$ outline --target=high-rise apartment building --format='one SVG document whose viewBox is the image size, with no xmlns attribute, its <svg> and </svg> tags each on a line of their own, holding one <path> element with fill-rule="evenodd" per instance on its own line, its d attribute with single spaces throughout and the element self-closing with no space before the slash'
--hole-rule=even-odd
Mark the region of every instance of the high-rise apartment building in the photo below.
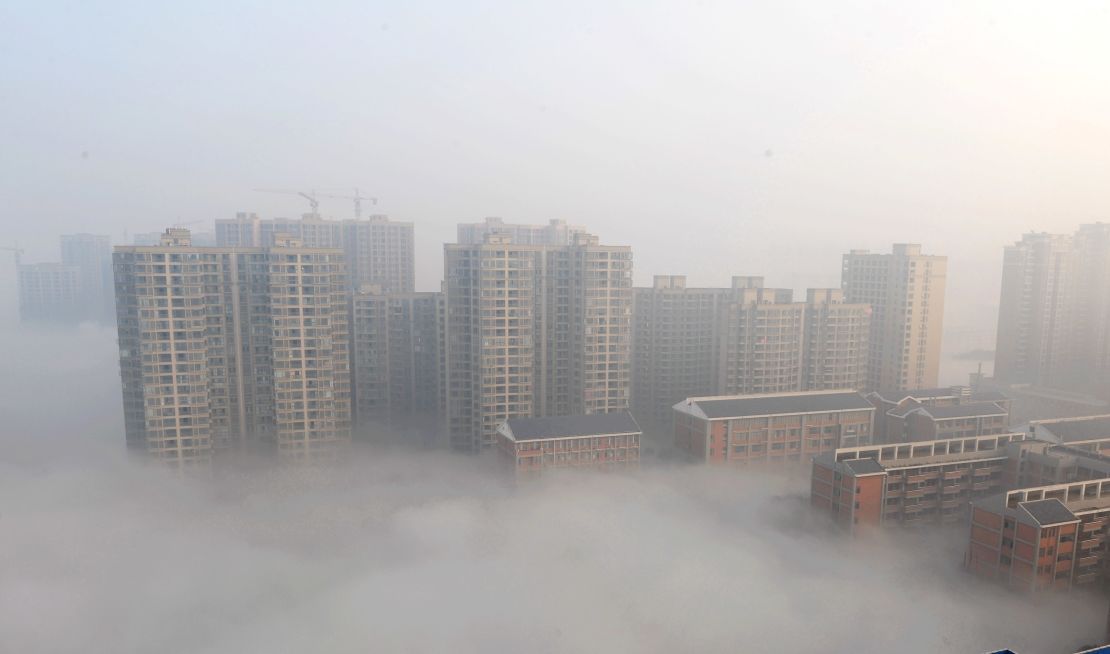
<svg viewBox="0 0 1110 654">
<path fill-rule="evenodd" d="M 111 321 L 114 317 L 113 300 L 114 296 L 113 287 L 111 242 L 109 236 L 83 233 L 62 235 L 60 239 L 62 265 L 76 267 L 79 272 L 80 297 L 79 302 L 81 315 L 86 318 Z"/>
<path fill-rule="evenodd" d="M 792 290 L 763 288 L 763 277 L 734 277 L 731 292 L 723 309 L 718 387 L 724 395 L 793 392 L 802 389 L 805 304 L 792 302 Z"/>
<path fill-rule="evenodd" d="M 718 391 L 718 372 L 722 307 L 727 300 L 727 290 L 719 288 L 687 288 L 685 276 L 655 276 L 652 288 L 635 288 L 633 294 L 632 398 L 634 414 L 655 427 L 670 425 L 673 404 L 686 397 L 715 395 Z"/>
<path fill-rule="evenodd" d="M 1102 399 L 1110 397 L 1110 243 L 1110 224 L 1096 223 L 1081 226 L 1073 235 L 1029 234 L 1005 250 L 994 376 L 1000 381 L 1012 384 L 1027 384 L 1089 394 Z"/>
<path fill-rule="evenodd" d="M 567 245 L 517 244 L 510 233 L 489 233 L 481 243 L 445 244 L 446 342 L 446 413 L 453 448 L 473 452 L 494 445 L 498 428 L 507 418 L 602 413 L 628 409 L 630 390 L 631 304 L 631 252 L 629 247 L 600 245 L 596 237 L 581 232 Z"/>
<path fill-rule="evenodd" d="M 333 454 L 337 445 L 349 441 L 351 420 L 346 271 L 341 250 L 303 247 L 298 239 L 278 235 L 270 248 L 194 247 L 188 230 L 169 229 L 158 246 L 119 246 L 114 251 L 116 303 L 126 435 L 128 444 L 161 460 L 181 466 L 210 461 L 214 449 L 242 446 L 257 441 L 269 443 L 285 458 L 308 458 Z"/>
<path fill-rule="evenodd" d="M 864 250 L 854 250 L 843 257 L 842 283 L 845 299 L 851 303 L 869 304 L 872 308 L 868 386 L 871 390 L 887 389 L 897 390 L 937 386 L 940 359 L 947 257 L 922 254 L 920 244 L 894 244 L 892 254 L 874 254 Z"/>
<path fill-rule="evenodd" d="M 57 263 L 40 263 L 36 264 L 19 264 L 18 269 L 20 319 L 25 322 L 75 322 L 80 320 L 83 314 L 81 302 L 81 271 L 79 267 Z"/>
<path fill-rule="evenodd" d="M 387 293 L 412 293 L 415 289 L 414 232 L 412 223 L 396 222 L 383 215 L 371 215 L 368 220 L 329 220 L 314 214 L 306 214 L 299 219 L 280 218 L 263 219 L 254 214 L 238 213 L 235 219 L 221 219 L 216 221 L 216 245 L 223 247 L 267 247 L 273 244 L 276 235 L 285 234 L 301 240 L 305 247 L 326 248 L 340 248 L 345 252 L 351 288 L 356 289 L 365 284 L 376 285 Z"/>
<path fill-rule="evenodd" d="M 442 292 L 389 294 L 374 286 L 365 286 L 352 296 L 352 375 L 355 418 L 360 431 L 372 435 L 388 430 L 410 427 L 425 435 L 425 443 L 438 437 L 442 395 L 443 320 L 444 300 Z"/>
<path fill-rule="evenodd" d="M 841 289 L 808 289 L 805 311 L 805 331 L 803 361 L 803 381 L 802 390 L 821 390 L 841 388 L 865 389 L 867 381 L 871 316 L 872 310 L 868 304 L 846 302 Z"/>
<path fill-rule="evenodd" d="M 489 217 L 480 223 L 459 224 L 457 228 L 458 244 L 482 244 L 487 236 L 494 235 L 506 237 L 513 243 L 520 245 L 539 245 L 562 246 L 573 244 L 576 234 L 587 234 L 586 228 L 568 225 L 564 220 L 552 220 L 546 225 L 507 224 L 501 218 Z"/>
<path fill-rule="evenodd" d="M 809 289 L 806 302 L 794 302 L 790 289 L 764 289 L 762 277 L 734 277 L 730 288 L 687 288 L 683 276 L 656 276 L 653 287 L 634 289 L 633 400 L 636 413 L 653 427 L 670 426 L 672 404 L 692 395 L 781 392 L 836 389 L 862 389 L 866 381 L 870 311 L 867 305 L 845 303 L 840 289 Z"/>
<path fill-rule="evenodd" d="M 1020 241 L 1005 248 L 1004 255 L 994 374 L 997 379 L 1013 383 L 1034 384 L 1062 388 L 1070 385 L 1065 382 L 1074 372 L 1075 357 L 1073 350 L 1075 343 L 1072 331 L 1074 306 L 1073 293 L 1076 260 L 1072 236 L 1041 233 L 1025 234 Z"/>
</svg>

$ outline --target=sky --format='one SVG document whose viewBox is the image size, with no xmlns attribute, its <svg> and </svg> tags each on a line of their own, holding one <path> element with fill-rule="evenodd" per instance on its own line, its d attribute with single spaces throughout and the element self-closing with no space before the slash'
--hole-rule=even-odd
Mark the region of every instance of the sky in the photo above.
<svg viewBox="0 0 1110 654">
<path fill-rule="evenodd" d="M 637 652 L 983 652 L 1007 645 L 1020 652 L 1068 652 L 1100 639 L 1105 628 L 1106 602 L 1081 594 L 1029 598 L 972 578 L 961 569 L 966 529 L 897 530 L 855 539 L 841 535 L 806 506 L 806 480 L 697 466 L 645 465 L 639 473 L 557 475 L 519 487 L 507 486 L 483 458 L 358 447 L 340 467 L 286 469 L 251 460 L 220 466 L 211 477 L 186 478 L 124 457 L 113 330 L 89 325 L 76 329 L 0 333 L 0 416 L 0 499 L 0 526 L 0 651 L 216 654 L 250 652 Z"/>
<path fill-rule="evenodd" d="M 653 274 L 687 274 L 692 285 L 726 285 L 733 274 L 763 274 L 772 287 L 838 286 L 841 254 L 853 248 L 888 249 L 893 242 L 922 242 L 926 251 L 950 256 L 947 341 L 953 348 L 988 346 L 993 339 L 1002 246 L 1028 231 L 1064 231 L 1107 217 L 1110 138 L 1110 8 L 1103 2 L 779 2 L 325 2 L 14 2 L 0 5 L 0 127 L 0 193 L 6 230 L 0 240 L 20 243 L 29 261 L 57 259 L 57 233 L 83 231 L 110 233 L 115 239 L 180 223 L 199 230 L 238 211 L 289 216 L 308 210 L 298 197 L 254 192 L 258 188 L 360 190 L 379 198 L 378 211 L 416 224 L 418 289 L 435 290 L 442 275 L 442 244 L 453 239 L 455 223 L 497 216 L 522 223 L 561 218 L 587 227 L 607 242 L 633 246 L 636 284 L 648 285 Z M 325 215 L 350 217 L 349 202 L 323 201 Z"/>
</svg>

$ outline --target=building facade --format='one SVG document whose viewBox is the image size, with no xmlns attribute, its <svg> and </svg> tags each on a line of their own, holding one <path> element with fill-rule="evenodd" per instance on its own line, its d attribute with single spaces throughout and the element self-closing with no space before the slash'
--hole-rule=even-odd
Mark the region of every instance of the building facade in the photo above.
<svg viewBox="0 0 1110 654">
<path fill-rule="evenodd" d="M 903 442 L 910 439 L 907 430 L 905 416 L 916 408 L 949 408 L 977 404 L 986 404 L 993 405 L 989 410 L 1000 410 L 1007 415 L 1007 425 L 1013 404 L 1010 397 L 1000 392 L 991 390 L 978 390 L 965 386 L 948 387 L 908 390 L 885 390 L 868 392 L 866 396 L 876 408 L 875 442 Z"/>
<path fill-rule="evenodd" d="M 632 261 L 630 247 L 600 245 L 596 237 L 577 233 L 572 244 L 564 246 L 516 244 L 508 234 L 488 234 L 481 244 L 445 244 L 446 346 L 446 414 L 451 443 L 456 450 L 475 452 L 495 445 L 498 427 L 508 418 L 604 413 L 628 409 L 630 399 L 631 297 Z"/>
<path fill-rule="evenodd" d="M 635 410 L 655 427 L 670 427 L 671 407 L 684 397 L 697 396 L 862 388 L 866 381 L 869 329 L 869 306 L 845 303 L 840 289 L 808 289 L 806 303 L 794 302 L 790 289 L 764 289 L 762 277 L 734 277 L 730 288 L 687 288 L 683 276 L 657 276 L 652 288 L 635 289 L 633 315 L 633 399 Z"/>
<path fill-rule="evenodd" d="M 1028 234 L 1005 250 L 996 353 L 995 376 L 1001 383 L 1030 385 L 1090 394 L 1102 399 L 1110 398 L 1110 230 L 1110 223 L 1083 224 L 1073 235 Z"/>
<path fill-rule="evenodd" d="M 718 394 L 718 370 L 722 311 L 727 299 L 727 289 L 713 288 L 688 288 L 685 276 L 655 276 L 652 288 L 635 288 L 633 294 L 632 398 L 634 414 L 654 428 L 670 427 L 673 404 L 686 397 Z"/>
<path fill-rule="evenodd" d="M 419 436 L 420 444 L 431 444 L 439 439 L 442 409 L 444 297 L 442 293 L 385 293 L 377 286 L 365 286 L 352 296 L 351 328 L 352 338 L 352 378 L 355 420 L 360 433 L 373 437 L 409 429 Z"/>
<path fill-rule="evenodd" d="M 812 392 L 689 398 L 674 405 L 675 448 L 694 461 L 715 464 L 808 464 L 813 457 L 842 447 L 870 444 L 874 407 L 856 391 L 818 391 Z"/>
<path fill-rule="evenodd" d="M 110 322 L 114 319 L 114 296 L 111 247 L 110 236 L 81 233 L 60 236 L 61 261 L 63 265 L 76 267 L 79 272 L 79 283 L 80 289 L 79 310 L 84 318 Z"/>
<path fill-rule="evenodd" d="M 868 390 L 927 388 L 936 386 L 940 359 L 947 261 L 945 256 L 923 255 L 918 244 L 895 244 L 891 254 L 876 254 L 863 250 L 854 250 L 843 257 L 842 286 L 847 302 L 871 305 L 871 324 Z"/>
<path fill-rule="evenodd" d="M 280 236 L 270 248 L 194 248 L 188 230 L 169 229 L 158 246 L 119 246 L 114 253 L 116 308 L 127 444 L 163 461 L 183 467 L 210 461 L 214 450 L 265 443 L 286 458 L 312 458 L 329 455 L 350 439 L 351 414 L 346 289 L 346 273 L 341 250 L 302 247 L 298 240 Z"/>
<path fill-rule="evenodd" d="M 587 230 L 583 227 L 569 225 L 563 220 L 552 220 L 546 225 L 508 224 L 498 217 L 488 217 L 481 223 L 458 224 L 457 229 L 457 243 L 475 245 L 484 243 L 487 236 L 495 235 L 506 238 L 513 243 L 520 245 L 534 245 L 563 246 L 570 245 L 574 242 L 576 234 L 587 234 Z"/>
<path fill-rule="evenodd" d="M 77 322 L 84 316 L 81 300 L 81 270 L 76 266 L 54 263 L 39 263 L 37 264 L 19 264 L 18 271 L 20 317 L 23 322 Z"/>
<path fill-rule="evenodd" d="M 610 413 L 538 418 L 510 418 L 499 427 L 497 446 L 500 457 L 518 478 L 538 475 L 551 469 L 568 468 L 595 468 L 606 469 L 638 467 L 640 458 L 640 441 L 642 434 L 638 424 L 628 411 Z"/>
<path fill-rule="evenodd" d="M 868 526 L 873 527 L 930 523 L 955 523 L 967 518 L 969 501 L 999 492 L 1018 477 L 1014 464 L 1020 457 L 1013 448 L 1023 448 L 1026 438 L 1024 432 L 965 438 L 840 448 L 813 458 L 811 478 L 811 506 L 832 516 L 836 523 L 851 531 Z"/>
<path fill-rule="evenodd" d="M 299 239 L 305 247 L 343 249 L 346 257 L 350 288 L 356 289 L 363 285 L 376 285 L 387 293 L 412 293 L 415 289 L 415 266 L 414 231 L 412 223 L 392 221 L 385 215 L 371 215 L 368 220 L 328 220 L 316 214 L 305 214 L 299 219 L 282 218 L 264 219 L 249 213 L 238 213 L 234 219 L 220 219 L 216 221 L 216 245 L 222 247 L 270 247 L 278 235 L 287 235 Z"/>
<path fill-rule="evenodd" d="M 966 569 L 978 576 L 999 582 L 1012 589 L 1034 593 L 1082 588 L 1101 589 L 1106 582 L 1107 528 L 1110 516 L 1110 460 L 1100 457 L 1102 477 L 1095 479 L 1078 479 L 1073 482 L 1017 489 L 973 503 L 968 546 L 965 562 Z"/>
</svg>

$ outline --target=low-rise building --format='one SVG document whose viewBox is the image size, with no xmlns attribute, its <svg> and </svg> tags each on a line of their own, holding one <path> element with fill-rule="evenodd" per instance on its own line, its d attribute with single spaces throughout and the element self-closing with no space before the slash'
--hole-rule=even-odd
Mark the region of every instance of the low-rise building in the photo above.
<svg viewBox="0 0 1110 654">
<path fill-rule="evenodd" d="M 965 518 L 969 501 L 999 492 L 1016 478 L 1016 473 L 1008 469 L 1011 462 L 1018 461 L 1027 437 L 1023 432 L 966 438 L 840 448 L 814 458 L 811 479 L 811 504 L 819 510 L 828 512 L 836 522 L 852 532 L 861 526 L 884 526 L 896 524 L 953 523 Z"/>
<path fill-rule="evenodd" d="M 959 438 L 1006 433 L 1009 429 L 1007 410 L 992 402 L 982 402 L 947 406 L 918 406 L 910 408 L 892 410 L 887 416 L 888 434 L 896 437 L 898 442 L 934 440 L 950 438 Z"/>
<path fill-rule="evenodd" d="M 857 391 L 834 390 L 830 391 L 688 398 L 674 405 L 675 447 L 691 459 L 708 463 L 757 464 L 806 464 L 813 457 L 840 447 L 870 444 L 874 407 Z"/>
<path fill-rule="evenodd" d="M 953 386 L 903 391 L 879 391 L 869 392 L 866 396 L 876 408 L 874 441 L 896 443 L 908 440 L 905 428 L 905 415 L 914 409 L 922 407 L 951 407 L 981 404 L 991 404 L 1006 414 L 1006 425 L 1008 423 L 1013 401 L 1006 395 L 996 390 L 974 390 L 966 386 Z"/>
<path fill-rule="evenodd" d="M 1010 588 L 1032 592 L 1051 590 L 1069 590 L 1076 587 L 1096 587 L 1105 581 L 1107 525 L 1110 521 L 1110 459 L 1092 454 L 1084 464 L 1089 468 L 1100 467 L 1103 478 L 1017 489 L 973 502 L 968 547 L 964 563 L 969 571 L 982 577 L 999 581 Z"/>
<path fill-rule="evenodd" d="M 1031 434 L 1038 439 L 1049 441 L 1097 453 L 1110 454 L 1110 415 L 1095 415 L 1089 416 L 1049 420 L 1031 421 L 1029 427 Z"/>
<path fill-rule="evenodd" d="M 508 418 L 498 429 L 498 449 L 506 462 L 518 477 L 535 475 L 552 468 L 621 468 L 638 466 L 640 458 L 640 439 L 643 432 L 629 411 L 611 413 L 533 418 Z"/>
</svg>

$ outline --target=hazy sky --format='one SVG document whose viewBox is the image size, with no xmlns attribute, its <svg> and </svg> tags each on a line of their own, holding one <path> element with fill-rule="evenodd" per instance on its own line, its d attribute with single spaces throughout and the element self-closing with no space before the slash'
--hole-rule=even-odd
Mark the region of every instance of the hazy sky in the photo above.
<svg viewBox="0 0 1110 654">
<path fill-rule="evenodd" d="M 56 233 L 84 230 L 121 235 L 252 211 L 267 215 L 297 215 L 306 208 L 297 198 L 252 192 L 257 187 L 360 189 L 380 197 L 379 211 L 417 223 L 418 287 L 433 290 L 442 274 L 441 249 L 457 222 L 495 215 L 527 223 L 560 217 L 589 227 L 605 241 L 633 245 L 638 284 L 659 273 L 688 273 L 695 284 L 725 284 L 731 274 L 764 274 L 773 286 L 837 285 L 841 253 L 854 246 L 885 250 L 893 241 L 917 241 L 952 258 L 948 329 L 993 332 L 1001 247 L 1029 229 L 1068 231 L 1079 223 L 1108 218 L 1110 166 L 1110 10 L 1105 2 L 836 2 L 363 2 L 341 3 L 229 2 L 7 2 L 0 7 L 0 109 L 0 191 L 7 239 L 22 242 L 30 260 L 56 259 Z M 323 213 L 349 217 L 347 202 L 326 201 Z"/>
<path fill-rule="evenodd" d="M 416 455 L 359 448 L 338 468 L 317 470 L 225 465 L 211 479 L 186 479 L 124 457 L 113 329 L 90 327 L 0 334 L 0 416 L 0 499 L 0 526 L 0 651 L 99 654 L 291 652 L 637 652 L 983 652 L 1007 645 L 1025 653 L 1073 651 L 1102 637 L 1106 604 L 1079 593 L 1031 599 L 974 578 L 961 569 L 967 528 L 892 531 L 858 539 L 842 537 L 806 506 L 806 480 L 696 466 L 648 466 L 635 475 L 558 474 L 513 489 L 489 473 L 490 460 L 435 452 Z"/>
</svg>

